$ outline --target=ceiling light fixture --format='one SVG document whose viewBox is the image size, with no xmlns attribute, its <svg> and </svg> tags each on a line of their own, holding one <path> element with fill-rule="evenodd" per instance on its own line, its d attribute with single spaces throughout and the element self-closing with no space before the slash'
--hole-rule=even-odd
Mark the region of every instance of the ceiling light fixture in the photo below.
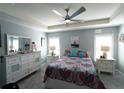
<svg viewBox="0 0 124 93">
<path fill-rule="evenodd" d="M 64 21 L 67 23 L 70 23 L 70 20 L 68 19 Z"/>
</svg>

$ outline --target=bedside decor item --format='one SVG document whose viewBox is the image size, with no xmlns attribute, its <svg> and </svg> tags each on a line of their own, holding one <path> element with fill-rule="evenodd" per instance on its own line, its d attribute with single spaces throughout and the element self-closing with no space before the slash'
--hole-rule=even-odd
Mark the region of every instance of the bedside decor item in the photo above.
<svg viewBox="0 0 124 93">
<path fill-rule="evenodd" d="M 37 51 L 36 45 L 35 42 L 32 42 L 32 51 Z"/>
<path fill-rule="evenodd" d="M 56 49 L 55 46 L 50 46 L 50 50 L 52 51 L 51 54 L 53 56 L 55 56 L 54 50 Z"/>
<path fill-rule="evenodd" d="M 104 58 L 104 59 L 106 58 L 102 55 L 101 54 L 100 58 Z"/>
<path fill-rule="evenodd" d="M 75 37 L 71 37 L 71 47 L 75 48 L 79 48 L 79 37 L 77 36 L 73 36 Z"/>
<path fill-rule="evenodd" d="M 12 44 L 10 47 L 10 52 L 9 50 L 10 53 L 14 52 L 13 48 L 14 48 Z"/>
<path fill-rule="evenodd" d="M 26 41 L 25 46 L 25 50 L 28 51 L 30 50 L 30 43 L 29 45 Z"/>
<path fill-rule="evenodd" d="M 110 47 L 108 46 L 101 46 L 101 51 L 103 51 L 103 57 L 101 58 L 107 58 L 107 52 L 111 51 L 110 50 Z"/>
</svg>

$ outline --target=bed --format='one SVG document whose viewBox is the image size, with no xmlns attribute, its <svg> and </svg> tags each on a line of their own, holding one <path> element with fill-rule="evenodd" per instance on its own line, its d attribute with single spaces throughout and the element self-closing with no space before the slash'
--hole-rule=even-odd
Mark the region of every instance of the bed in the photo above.
<svg viewBox="0 0 124 93">
<path fill-rule="evenodd" d="M 101 80 L 100 79 L 98 75 L 95 67 L 90 57 L 86 58 L 82 57 L 84 58 L 78 57 L 62 56 L 60 59 L 53 63 L 49 64 L 47 68 L 46 69 L 43 82 L 45 83 L 45 87 L 48 88 L 63 89 L 67 88 L 67 89 L 71 88 L 75 89 L 73 88 L 78 88 L 82 89 L 83 88 L 88 89 L 86 88 L 99 89 L 105 89 L 105 87 Z"/>
</svg>

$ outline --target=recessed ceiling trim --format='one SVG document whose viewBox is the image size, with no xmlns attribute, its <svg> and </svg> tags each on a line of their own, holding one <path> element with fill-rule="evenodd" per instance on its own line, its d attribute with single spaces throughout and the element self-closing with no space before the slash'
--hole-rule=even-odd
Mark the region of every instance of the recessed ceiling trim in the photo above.
<svg viewBox="0 0 124 93">
<path fill-rule="evenodd" d="M 75 27 L 88 26 L 93 25 L 106 24 L 110 22 L 110 18 L 103 18 L 103 19 L 89 20 L 82 23 L 71 23 L 67 25 L 66 24 L 58 25 L 48 26 L 48 30 L 53 30 L 60 29 L 64 29 L 69 27 L 73 27 L 71 28 Z"/>
<path fill-rule="evenodd" d="M 110 18 L 110 20 L 112 20 L 117 17 L 120 13 L 122 13 L 124 8 L 124 4 L 121 4 L 118 8 L 113 14 Z"/>
</svg>

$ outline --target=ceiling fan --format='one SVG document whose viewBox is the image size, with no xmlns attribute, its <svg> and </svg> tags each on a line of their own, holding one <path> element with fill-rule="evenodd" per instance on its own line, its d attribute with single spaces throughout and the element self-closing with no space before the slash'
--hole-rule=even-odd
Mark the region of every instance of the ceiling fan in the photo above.
<svg viewBox="0 0 124 93">
<path fill-rule="evenodd" d="M 60 16 L 64 19 L 63 21 L 67 24 L 71 22 L 76 22 L 77 23 L 84 22 L 84 20 L 79 20 L 73 19 L 73 18 L 86 11 L 85 7 L 81 6 L 83 7 L 81 7 L 75 12 L 71 15 L 69 15 L 69 12 L 70 8 L 66 8 L 65 11 L 66 11 L 66 15 L 64 16 L 59 12 L 57 10 L 53 10 L 54 13 Z"/>
</svg>

